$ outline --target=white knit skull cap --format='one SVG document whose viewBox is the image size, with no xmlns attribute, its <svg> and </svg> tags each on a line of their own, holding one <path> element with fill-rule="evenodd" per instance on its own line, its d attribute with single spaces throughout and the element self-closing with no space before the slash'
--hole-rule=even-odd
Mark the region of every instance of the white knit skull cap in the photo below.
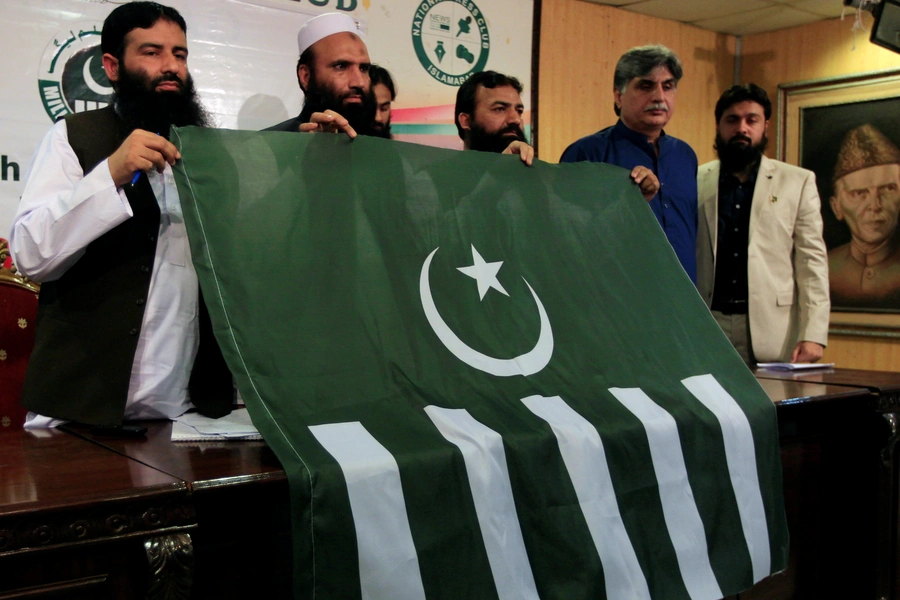
<svg viewBox="0 0 900 600">
<path fill-rule="evenodd" d="M 337 33 L 346 32 L 353 33 L 362 37 L 362 33 L 353 17 L 345 13 L 330 12 L 319 15 L 307 21 L 298 32 L 297 39 L 300 56 L 311 46 L 323 38 Z"/>
</svg>

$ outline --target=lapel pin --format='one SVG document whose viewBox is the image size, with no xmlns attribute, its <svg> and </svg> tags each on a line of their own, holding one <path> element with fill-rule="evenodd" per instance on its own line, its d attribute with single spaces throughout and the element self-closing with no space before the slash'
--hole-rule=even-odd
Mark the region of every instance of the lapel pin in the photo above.
<svg viewBox="0 0 900 600">
<path fill-rule="evenodd" d="M 770 199 L 771 202 L 773 203 L 777 202 L 778 199 L 777 196 L 771 196 Z"/>
</svg>

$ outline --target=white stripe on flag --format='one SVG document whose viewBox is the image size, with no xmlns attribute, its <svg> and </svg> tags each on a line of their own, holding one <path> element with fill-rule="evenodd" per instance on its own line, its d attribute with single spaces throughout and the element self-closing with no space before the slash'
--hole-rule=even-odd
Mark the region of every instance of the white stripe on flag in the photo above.
<svg viewBox="0 0 900 600">
<path fill-rule="evenodd" d="M 560 451 L 603 566 L 607 598 L 650 599 L 647 583 L 621 517 L 602 441 L 595 427 L 575 411 L 560 397 L 544 397 L 535 395 L 522 399 L 526 407 L 549 424 L 558 441 Z"/>
<path fill-rule="evenodd" d="M 526 551 L 515 507 L 502 438 L 499 434 L 474 419 L 465 409 L 446 409 L 429 405 L 424 410 L 444 438 L 459 448 L 463 456 L 475 508 L 496 588 L 500 600 L 539 600 L 533 575 Z"/>
<path fill-rule="evenodd" d="M 642 422 L 647 435 L 654 469 L 658 483 L 663 512 L 670 538 L 673 544 L 682 578 L 690 596 L 695 600 L 719 600 L 722 595 L 710 563 L 704 529 L 687 476 L 687 472 L 675 420 L 669 413 L 655 403 L 639 388 L 609 388 L 611 393 Z"/>
<path fill-rule="evenodd" d="M 425 596 L 417 556 L 409 526 L 398 466 L 393 456 L 358 422 L 351 422 L 312 426 L 309 430 L 338 463 L 345 477 L 358 542 L 359 574 L 363 600 L 424 600 Z"/>
<path fill-rule="evenodd" d="M 755 446 L 750 425 L 746 415 L 732 397 L 710 373 L 683 379 L 682 383 L 697 399 L 715 415 L 719 422 L 723 433 L 726 460 L 739 511 L 743 531 L 750 551 L 754 582 L 759 581 L 769 575 L 771 567 L 770 545 L 767 522 L 759 482 L 755 453 Z"/>
</svg>

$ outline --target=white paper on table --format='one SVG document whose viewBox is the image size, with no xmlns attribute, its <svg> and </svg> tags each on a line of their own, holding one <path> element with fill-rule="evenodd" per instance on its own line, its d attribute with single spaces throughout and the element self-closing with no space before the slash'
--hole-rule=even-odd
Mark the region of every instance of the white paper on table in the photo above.
<svg viewBox="0 0 900 600">
<path fill-rule="evenodd" d="M 171 441 L 219 440 L 263 439 L 253 424 L 246 408 L 237 408 L 227 415 L 218 419 L 214 419 L 195 413 L 187 413 L 174 420 Z"/>
<path fill-rule="evenodd" d="M 794 371 L 818 369 L 833 368 L 835 363 L 781 363 L 775 362 L 773 363 L 758 363 L 757 366 L 759 368 L 777 370 L 785 370 Z"/>
</svg>

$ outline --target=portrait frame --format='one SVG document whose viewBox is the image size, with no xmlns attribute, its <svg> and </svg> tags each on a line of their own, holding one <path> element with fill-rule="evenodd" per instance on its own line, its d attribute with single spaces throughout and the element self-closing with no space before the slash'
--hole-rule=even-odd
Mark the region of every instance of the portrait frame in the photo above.
<svg viewBox="0 0 900 600">
<path fill-rule="evenodd" d="M 843 137 L 853 128 L 869 123 L 884 133 L 891 141 L 900 147 L 900 67 L 850 75 L 782 84 L 778 85 L 776 154 L 779 160 L 815 171 L 821 201 L 826 246 L 830 250 L 846 244 L 850 238 L 848 227 L 834 216 L 830 201 L 833 194 L 832 176 Z M 832 334 L 836 325 L 900 328 L 900 302 L 896 307 L 862 303 L 843 306 L 832 300 L 832 311 L 842 314 L 832 316 Z M 841 332 L 853 335 L 872 335 L 872 331 L 853 330 Z"/>
</svg>

